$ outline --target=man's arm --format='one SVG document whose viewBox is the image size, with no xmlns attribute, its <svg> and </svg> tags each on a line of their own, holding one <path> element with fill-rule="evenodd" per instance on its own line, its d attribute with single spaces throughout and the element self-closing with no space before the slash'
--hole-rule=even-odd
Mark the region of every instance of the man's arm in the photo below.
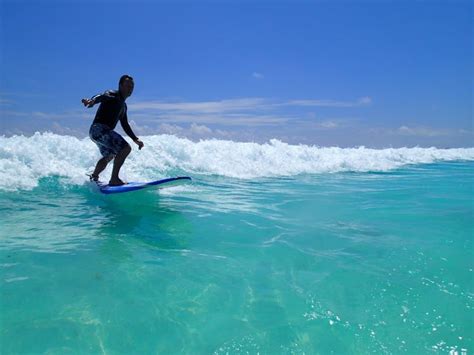
<svg viewBox="0 0 474 355">
<path fill-rule="evenodd" d="M 108 100 L 112 98 L 111 91 L 107 91 L 102 94 L 99 94 L 94 96 L 90 99 L 85 99 L 87 98 L 82 99 L 82 103 L 85 104 L 83 105 L 89 108 L 93 107 L 96 103 L 100 103 Z"/>
<path fill-rule="evenodd" d="M 138 138 L 134 133 L 131 128 L 128 122 L 128 119 L 126 111 L 125 113 L 120 120 L 122 127 L 126 133 L 139 147 L 139 149 L 142 149 L 144 145 L 144 143 L 140 140 Z"/>
</svg>

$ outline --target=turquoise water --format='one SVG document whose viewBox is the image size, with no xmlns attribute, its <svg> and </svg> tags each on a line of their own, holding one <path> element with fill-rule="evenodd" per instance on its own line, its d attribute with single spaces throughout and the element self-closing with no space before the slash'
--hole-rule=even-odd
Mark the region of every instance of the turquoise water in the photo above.
<svg viewBox="0 0 474 355">
<path fill-rule="evenodd" d="M 0 349 L 2 354 L 67 353 L 148 354 L 154 353 L 221 354 L 433 353 L 473 352 L 474 287 L 473 280 L 474 161 L 451 161 L 402 166 L 384 171 L 348 171 L 240 178 L 175 168 L 175 172 L 193 174 L 194 184 L 160 191 L 141 191 L 116 196 L 99 194 L 88 183 L 54 175 L 39 177 L 34 187 L 4 187 L 0 191 L 0 315 Z M 34 163 L 23 160 L 24 166 L 32 167 Z"/>
</svg>

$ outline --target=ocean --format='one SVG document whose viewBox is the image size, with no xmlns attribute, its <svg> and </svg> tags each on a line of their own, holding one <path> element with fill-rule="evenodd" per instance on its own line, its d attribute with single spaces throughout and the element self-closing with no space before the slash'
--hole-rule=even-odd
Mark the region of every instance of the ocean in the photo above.
<svg viewBox="0 0 474 355">
<path fill-rule="evenodd" d="M 101 195 L 84 174 L 91 171 L 100 154 L 91 140 L 40 132 L 31 137 L 0 137 L 0 353 L 5 354 L 381 354 L 407 353 L 474 354 L 474 246 L 474 148 L 460 149 L 415 148 L 383 149 L 322 147 L 288 144 L 274 139 L 264 144 L 211 140 L 194 141 L 169 135 L 144 136 L 145 149 L 134 150 L 122 169 L 122 177 L 129 182 L 185 175 L 194 178 L 191 184 L 160 190 L 147 190 L 115 195 Z M 109 167 L 102 176 L 106 182 L 110 173 Z"/>
</svg>

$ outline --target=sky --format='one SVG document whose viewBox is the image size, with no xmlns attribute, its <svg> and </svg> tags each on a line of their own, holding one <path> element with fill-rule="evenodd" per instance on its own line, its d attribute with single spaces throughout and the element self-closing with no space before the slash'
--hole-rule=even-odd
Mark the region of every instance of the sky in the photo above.
<svg viewBox="0 0 474 355">
<path fill-rule="evenodd" d="M 85 109 L 80 100 L 116 87 L 121 74 L 134 76 L 136 90 L 127 101 L 129 122 L 137 135 L 171 134 L 196 140 L 213 138 L 237 141 L 266 142 L 274 138 L 292 144 L 347 147 L 362 146 L 378 148 L 411 146 L 474 147 L 473 116 L 473 14 L 471 1 L 418 1 L 414 0 L 346 1 L 268 1 L 159 1 L 1 0 L 0 8 L 0 136 L 33 135 L 36 131 L 86 137 L 97 107 Z"/>
</svg>

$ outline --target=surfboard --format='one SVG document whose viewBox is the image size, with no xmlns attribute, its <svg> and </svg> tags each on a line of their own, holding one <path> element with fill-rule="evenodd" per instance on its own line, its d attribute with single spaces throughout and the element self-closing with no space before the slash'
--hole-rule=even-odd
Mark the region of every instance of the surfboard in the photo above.
<svg viewBox="0 0 474 355">
<path fill-rule="evenodd" d="M 154 181 L 148 182 L 128 182 L 127 184 L 118 186 L 110 186 L 100 181 L 96 183 L 99 188 L 100 192 L 104 194 L 111 194 L 122 193 L 140 190 L 153 187 L 158 189 L 174 186 L 181 185 L 190 182 L 192 179 L 186 176 L 182 176 L 180 177 L 173 177 Z"/>
</svg>

